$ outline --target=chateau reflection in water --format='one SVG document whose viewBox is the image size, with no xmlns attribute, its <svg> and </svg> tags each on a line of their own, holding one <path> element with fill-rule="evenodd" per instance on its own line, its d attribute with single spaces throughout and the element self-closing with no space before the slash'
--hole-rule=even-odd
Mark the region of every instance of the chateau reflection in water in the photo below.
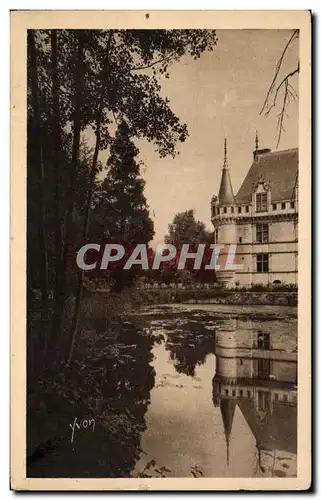
<svg viewBox="0 0 321 500">
<path fill-rule="evenodd" d="M 261 331 L 250 331 L 246 337 L 237 327 L 236 320 L 231 320 L 228 325 L 216 331 L 215 345 L 216 371 L 213 381 L 213 398 L 214 406 L 220 407 L 224 428 L 226 443 L 227 466 L 230 462 L 231 446 L 230 441 L 236 407 L 240 409 L 255 439 L 258 452 L 258 467 L 263 473 L 266 469 L 262 464 L 262 453 L 275 459 L 276 453 L 297 455 L 297 354 L 296 349 L 291 350 L 281 335 L 274 345 L 272 334 Z M 271 470 L 274 475 L 286 475 L 284 470 Z M 290 465 L 283 463 L 283 467 L 290 469 Z"/>
</svg>

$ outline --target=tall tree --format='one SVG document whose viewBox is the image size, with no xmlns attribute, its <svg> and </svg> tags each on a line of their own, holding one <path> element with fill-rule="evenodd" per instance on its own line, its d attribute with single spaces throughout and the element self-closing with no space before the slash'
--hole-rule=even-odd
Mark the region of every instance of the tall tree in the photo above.
<svg viewBox="0 0 321 500">
<path fill-rule="evenodd" d="M 54 183 L 55 189 L 53 194 L 54 200 L 54 240 L 55 292 L 55 313 L 53 318 L 52 327 L 50 338 L 51 343 L 54 344 L 59 333 L 62 304 L 62 295 L 64 286 L 62 282 L 64 270 L 62 266 L 62 254 L 63 250 L 62 225 L 60 200 L 60 196 L 62 175 L 61 169 L 62 157 L 61 151 L 62 147 L 61 140 L 60 105 L 59 92 L 60 85 L 58 67 L 58 41 L 57 30 L 51 30 L 51 53 L 52 75 L 52 101 L 53 105 L 52 120 L 52 128 L 53 142 L 55 154 L 53 156 Z"/>
<path fill-rule="evenodd" d="M 203 222 L 195 219 L 195 214 L 193 209 L 189 209 L 184 212 L 178 213 L 174 216 L 173 222 L 168 226 L 169 232 L 165 237 L 165 242 L 173 245 L 179 248 L 184 244 L 189 244 L 195 247 L 201 243 L 205 243 L 209 244 L 213 242 L 213 236 L 211 232 L 207 231 Z"/>
<path fill-rule="evenodd" d="M 96 117 L 87 124 L 92 126 L 96 136 L 96 140 L 92 170 L 92 183 L 94 178 L 96 165 L 100 148 L 104 149 L 111 141 L 108 126 L 110 122 L 109 114 L 111 112 L 117 123 L 117 115 L 129 123 L 131 136 L 144 137 L 154 142 L 161 157 L 168 155 L 175 155 L 175 145 L 178 140 L 184 141 L 187 134 L 186 125 L 180 125 L 179 120 L 170 109 L 168 105 L 169 101 L 161 97 L 160 92 L 161 88 L 156 75 L 163 74 L 169 78 L 168 68 L 171 61 L 178 60 L 187 52 L 196 58 L 208 47 L 212 50 L 216 42 L 215 32 L 208 32 L 185 30 L 181 32 L 169 31 L 117 31 L 107 30 L 88 34 L 91 39 L 90 66 L 93 70 L 95 77 L 101 85 L 101 90 L 96 97 L 98 113 Z M 76 335 L 85 272 L 81 271 L 76 296 L 76 304 L 70 332 L 71 338 L 71 346 L 69 350 L 68 362 L 70 362 Z M 91 188 L 87 206 L 87 215 L 84 222 L 84 242 L 87 238 L 89 213 L 92 196 Z M 92 107 L 95 100 L 95 95 L 89 88 L 88 96 Z M 151 76 L 139 72 L 153 67 Z M 97 76 L 97 67 L 101 69 Z M 86 106 L 86 95 L 84 101 Z"/>
<path fill-rule="evenodd" d="M 41 137 L 42 133 L 41 126 L 41 119 L 39 102 L 38 73 L 37 66 L 38 62 L 37 57 L 37 49 L 33 30 L 28 30 L 28 44 L 29 64 L 31 112 L 29 132 L 29 137 L 33 139 L 32 143 L 30 141 L 28 146 L 33 154 L 32 162 L 35 166 L 37 172 L 38 182 L 39 204 L 39 222 L 40 244 L 42 256 L 42 263 L 43 267 L 41 285 L 43 299 L 46 301 L 48 296 L 48 261 L 46 237 L 45 206 L 45 186 L 44 171 L 42 153 L 42 142 Z"/>
<path fill-rule="evenodd" d="M 183 281 L 188 281 L 188 280 L 204 282 L 212 282 L 216 281 L 215 271 L 205 269 L 206 265 L 210 263 L 212 252 L 210 245 L 213 244 L 213 233 L 206 230 L 205 224 L 195 218 L 195 214 L 193 209 L 189 209 L 184 212 L 179 213 L 175 215 L 172 223 L 168 225 L 169 234 L 165 236 L 165 242 L 175 246 L 177 251 L 175 263 L 171 263 L 171 267 L 176 266 L 181 253 L 181 248 L 183 244 L 189 244 L 189 252 L 197 252 L 199 244 L 205 244 L 202 261 L 200 269 L 194 269 L 194 263 L 193 259 L 187 259 L 186 267 L 185 271 L 171 271 L 172 276 Z"/>
<path fill-rule="evenodd" d="M 148 243 L 154 236 L 153 223 L 150 218 L 146 199 L 144 194 L 145 182 L 140 175 L 140 164 L 137 158 L 139 151 L 131 139 L 127 123 L 123 121 L 118 127 L 116 132 L 115 139 L 110 149 L 110 155 L 107 162 L 108 171 L 107 175 L 102 184 L 100 192 L 100 200 L 95 210 L 94 214 L 96 220 L 100 221 L 102 232 L 106 236 L 127 246 L 133 245 L 139 243 Z"/>
<path fill-rule="evenodd" d="M 136 244 L 142 243 L 147 244 L 152 240 L 154 233 L 154 226 L 149 214 L 147 202 L 144 194 L 145 182 L 140 175 L 140 163 L 137 158 L 139 152 L 130 136 L 129 128 L 126 122 L 122 121 L 117 128 L 115 139 L 110 148 L 110 155 L 107 162 L 108 172 L 99 191 L 99 200 L 92 214 L 91 231 L 91 238 L 98 235 L 110 241 L 121 243 L 129 253 Z M 116 282 L 116 288 L 120 289 L 126 284 L 130 284 L 133 276 L 132 272 L 115 269 L 113 276 Z"/>
<path fill-rule="evenodd" d="M 65 298 L 71 293 L 76 293 L 76 311 L 80 308 L 84 275 L 80 275 L 76 292 L 69 285 L 68 252 L 76 237 L 82 236 L 83 242 L 87 239 L 89 218 L 99 165 L 99 154 L 110 147 L 114 140 L 112 132 L 117 124 L 123 121 L 127 123 L 130 137 L 134 139 L 143 137 L 152 142 L 161 157 L 168 155 L 175 156 L 177 143 L 185 140 L 188 134 L 186 124 L 182 124 L 171 109 L 167 98 L 161 94 L 161 79 L 170 77 L 170 66 L 186 55 L 196 59 L 206 50 L 212 51 L 216 44 L 216 33 L 211 30 L 53 30 L 33 31 L 33 46 L 28 38 L 28 59 L 34 61 L 35 46 L 37 53 L 37 63 L 28 67 L 38 70 L 38 87 L 39 119 L 45 144 L 43 149 L 45 190 L 43 198 L 48 200 L 47 207 L 43 212 L 53 224 L 49 232 L 49 282 L 55 284 L 54 294 L 57 302 L 54 330 L 59 338 L 62 327 L 61 320 Z M 82 191 L 80 179 L 80 147 L 82 139 L 90 134 L 90 129 L 94 134 L 95 140 L 87 180 L 87 189 Z M 83 218 L 76 216 L 79 190 L 83 192 L 85 198 L 83 202 Z M 28 92 L 35 96 L 33 72 L 29 70 L 28 83 Z M 28 142 L 37 140 L 37 132 L 28 128 Z M 78 314 L 76 314 L 69 334 L 74 340 Z M 61 224 L 61 253 L 57 248 L 59 244 L 59 217 L 63 217 Z M 33 269 L 37 263 L 36 252 L 28 261 Z M 61 176 L 54 174 L 58 172 L 58 157 Z M 60 254 L 61 262 L 56 261 Z M 56 276 L 60 272 L 61 280 Z M 61 148 L 57 149 L 60 140 Z"/>
</svg>

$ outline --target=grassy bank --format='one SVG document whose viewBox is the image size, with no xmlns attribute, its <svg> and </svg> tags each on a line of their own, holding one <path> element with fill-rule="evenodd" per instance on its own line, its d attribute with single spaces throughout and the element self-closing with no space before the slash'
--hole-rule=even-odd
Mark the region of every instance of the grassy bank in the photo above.
<svg viewBox="0 0 321 500">
<path fill-rule="evenodd" d="M 160 290 L 154 290 L 150 293 L 141 293 L 141 299 L 143 303 L 150 304 L 175 303 L 197 303 L 241 305 L 278 305 L 297 306 L 297 292 L 289 291 L 285 292 L 275 291 L 252 291 L 246 290 L 242 291 L 236 290 L 195 290 L 191 289 L 181 290 Z"/>
<path fill-rule="evenodd" d="M 101 308 L 112 300 L 120 303 L 120 309 L 125 310 L 131 307 L 139 307 L 145 305 L 151 305 L 175 303 L 210 303 L 244 305 L 278 305 L 297 306 L 297 290 L 293 287 L 276 287 L 272 288 L 255 286 L 250 289 L 230 289 L 214 287 L 202 288 L 198 288 L 194 287 L 178 288 L 167 287 L 149 288 L 134 288 L 118 295 L 116 300 L 109 292 L 97 291 L 88 293 L 87 301 L 93 296 L 97 297 L 97 303 L 101 302 Z"/>
</svg>

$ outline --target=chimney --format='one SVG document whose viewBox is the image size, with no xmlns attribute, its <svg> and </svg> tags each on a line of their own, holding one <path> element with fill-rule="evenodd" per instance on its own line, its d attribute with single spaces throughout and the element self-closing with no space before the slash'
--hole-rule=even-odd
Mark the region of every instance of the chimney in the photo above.
<svg viewBox="0 0 321 500">
<path fill-rule="evenodd" d="M 271 152 L 271 149 L 267 148 L 263 148 L 265 149 L 257 149 L 253 151 L 253 158 L 256 160 L 258 160 L 260 155 L 266 154 Z"/>
<path fill-rule="evenodd" d="M 256 161 L 258 161 L 260 155 L 264 154 L 272 152 L 271 151 L 271 150 L 267 148 L 263 149 L 259 149 L 258 131 L 256 129 L 255 144 L 255 149 L 253 152 L 253 159 Z"/>
</svg>

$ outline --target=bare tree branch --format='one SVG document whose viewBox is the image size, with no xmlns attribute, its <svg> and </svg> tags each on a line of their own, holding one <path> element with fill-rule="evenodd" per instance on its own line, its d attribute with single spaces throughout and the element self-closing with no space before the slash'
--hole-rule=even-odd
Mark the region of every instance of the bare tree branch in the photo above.
<svg viewBox="0 0 321 500">
<path fill-rule="evenodd" d="M 297 73 L 299 73 L 299 61 L 297 67 L 291 72 L 286 75 L 282 80 L 276 89 L 274 95 L 273 103 L 269 106 L 266 105 L 266 108 L 265 115 L 268 116 L 271 110 L 276 106 L 276 102 L 281 88 L 283 85 L 287 84 L 287 88 L 289 93 L 291 94 L 294 99 L 298 99 L 298 96 L 292 85 L 289 84 L 289 79 Z M 261 111 L 260 115 L 263 112 Z"/>
<path fill-rule="evenodd" d="M 285 46 L 280 57 L 277 62 L 273 78 L 267 93 L 261 110 L 260 115 L 264 112 L 265 116 L 269 115 L 272 109 L 276 107 L 279 95 L 282 89 L 284 89 L 281 111 L 277 114 L 277 128 L 276 132 L 277 140 L 277 149 L 280 143 L 282 133 L 284 130 L 284 120 L 287 116 L 287 107 L 291 100 L 295 100 L 298 99 L 298 94 L 290 83 L 290 79 L 296 74 L 299 74 L 300 70 L 300 62 L 298 61 L 297 67 L 288 73 L 280 80 L 280 73 L 284 60 L 286 54 L 292 42 L 299 37 L 299 30 L 294 30 L 291 36 Z"/>
<path fill-rule="evenodd" d="M 278 147 L 280 142 L 282 131 L 284 131 L 283 122 L 284 122 L 284 118 L 286 115 L 286 107 L 289 100 L 288 87 L 288 80 L 286 79 L 284 83 L 284 97 L 281 111 L 278 116 L 277 132 L 278 134 L 277 145 L 277 149 Z"/>
<path fill-rule="evenodd" d="M 268 91 L 265 98 L 260 114 L 262 114 L 264 110 L 267 106 L 270 98 L 273 93 L 280 70 L 283 63 L 284 58 L 288 49 L 291 44 L 299 35 L 299 31 L 297 28 L 292 34 L 289 40 L 284 48 L 280 57 L 276 65 L 274 76 Z M 294 72 L 293 74 L 299 72 L 299 63 L 298 66 Z M 288 78 L 293 75 L 289 74 Z"/>
</svg>

